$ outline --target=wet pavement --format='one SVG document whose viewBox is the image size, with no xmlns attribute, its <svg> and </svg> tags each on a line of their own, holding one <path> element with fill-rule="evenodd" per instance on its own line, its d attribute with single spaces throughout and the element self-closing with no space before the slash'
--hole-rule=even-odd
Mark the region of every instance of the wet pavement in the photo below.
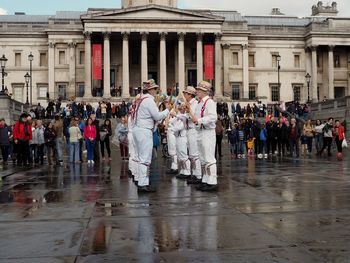
<svg viewBox="0 0 350 263">
<path fill-rule="evenodd" d="M 219 193 L 205 193 L 196 191 L 194 187 L 165 174 L 167 160 L 160 159 L 152 165 L 152 181 L 159 191 L 153 194 L 138 194 L 137 189 L 127 174 L 127 164 L 120 161 L 117 151 L 113 151 L 114 162 L 89 167 L 85 164 L 60 167 L 43 166 L 29 170 L 11 169 L 0 170 L 1 175 L 9 175 L 0 182 L 0 262 L 37 262 L 229 262 L 350 262 L 350 156 L 340 163 L 335 158 L 273 159 L 260 161 L 250 160 L 230 160 L 227 156 L 219 162 Z"/>
</svg>

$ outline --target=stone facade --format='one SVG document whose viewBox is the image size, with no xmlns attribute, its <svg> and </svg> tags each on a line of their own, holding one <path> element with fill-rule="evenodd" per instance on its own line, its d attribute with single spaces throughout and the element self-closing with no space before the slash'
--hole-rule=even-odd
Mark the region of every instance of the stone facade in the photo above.
<svg viewBox="0 0 350 263">
<path fill-rule="evenodd" d="M 350 95 L 350 31 L 350 18 L 336 17 L 336 4 L 326 8 L 320 2 L 311 9 L 315 16 L 302 18 L 280 15 L 260 16 L 244 16 L 234 11 L 188 10 L 176 8 L 176 1 L 123 1 L 122 9 L 90 9 L 85 12 L 58 12 L 52 16 L 10 15 L 0 17 L 0 55 L 4 54 L 7 58 L 5 85 L 14 98 L 22 102 L 26 102 L 26 88 L 24 76 L 30 67 L 28 56 L 31 51 L 34 56 L 33 64 L 32 95 L 29 100 L 35 104 L 39 102 L 45 104 L 48 98 L 52 99 L 60 97 L 64 99 L 76 98 L 86 101 L 97 101 L 103 97 L 118 100 L 132 97 L 142 81 L 152 77 L 159 83 L 163 91 L 177 84 L 180 89 L 189 84 L 194 85 L 203 78 L 204 44 L 214 45 L 215 55 L 215 77 L 212 81 L 217 96 L 238 101 L 252 101 L 258 98 L 266 102 L 299 100 L 304 103 L 309 99 L 315 102 L 324 98 L 332 98 Z M 92 44 L 101 44 L 103 48 L 103 79 L 98 81 L 92 79 Z M 308 72 L 311 76 L 308 90 L 305 76 Z"/>
</svg>

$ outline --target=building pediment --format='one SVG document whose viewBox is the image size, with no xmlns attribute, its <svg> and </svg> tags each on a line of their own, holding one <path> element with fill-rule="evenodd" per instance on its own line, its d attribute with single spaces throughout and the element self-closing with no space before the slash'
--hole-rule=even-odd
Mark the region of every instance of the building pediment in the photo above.
<svg viewBox="0 0 350 263">
<path fill-rule="evenodd" d="M 203 21 L 216 23 L 225 21 L 223 17 L 215 16 L 199 11 L 191 11 L 174 8 L 155 5 L 146 5 L 148 6 L 135 7 L 123 9 L 110 10 L 98 12 L 90 13 L 82 16 L 81 19 L 84 21 L 106 21 L 115 20 L 115 22 L 119 21 L 128 20 L 132 21 L 149 20 L 172 21 L 190 21 L 199 22 Z"/>
</svg>

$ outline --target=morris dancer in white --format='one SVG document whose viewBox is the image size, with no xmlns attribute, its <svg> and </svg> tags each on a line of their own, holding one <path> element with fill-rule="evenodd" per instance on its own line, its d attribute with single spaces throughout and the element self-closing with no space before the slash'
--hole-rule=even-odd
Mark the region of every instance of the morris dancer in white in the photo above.
<svg viewBox="0 0 350 263">
<path fill-rule="evenodd" d="M 193 122 L 196 126 L 198 134 L 198 146 L 200 154 L 200 158 L 202 169 L 202 184 L 197 187 L 198 190 L 205 191 L 218 191 L 217 180 L 217 168 L 215 156 L 216 135 L 215 130 L 217 117 L 216 104 L 208 95 L 211 89 L 211 84 L 207 82 L 203 81 L 198 84 L 196 88 L 198 101 L 198 106 L 196 107 L 195 114 L 191 113 Z"/>
<path fill-rule="evenodd" d="M 176 113 L 174 109 L 171 109 L 169 117 L 168 115 L 167 126 L 167 138 L 168 154 L 170 155 L 171 161 L 171 168 L 165 173 L 169 174 L 174 175 L 178 174 L 178 161 L 176 147 L 176 139 L 174 131 L 175 123 L 177 121 L 176 117 Z"/>
<path fill-rule="evenodd" d="M 148 80 L 143 87 L 143 95 L 136 105 L 134 123 L 133 132 L 133 136 L 135 143 L 135 147 L 137 154 L 138 167 L 137 171 L 138 183 L 138 192 L 156 192 L 150 186 L 149 174 L 152 157 L 153 141 L 153 133 L 155 122 L 163 120 L 169 114 L 169 110 L 172 106 L 170 102 L 165 104 L 167 109 L 162 112 L 159 111 L 155 102 L 155 98 L 157 95 L 159 87 L 153 80 Z"/>
<path fill-rule="evenodd" d="M 175 134 L 176 140 L 176 150 L 178 159 L 179 171 L 179 175 L 175 176 L 179 179 L 186 179 L 190 178 L 191 174 L 191 165 L 188 154 L 187 143 L 187 132 L 186 127 L 187 117 L 185 114 L 185 107 L 179 104 L 178 109 L 178 113 L 176 117 L 176 121 L 173 129 Z"/>
<path fill-rule="evenodd" d="M 192 175 L 187 181 L 188 184 L 200 184 L 202 180 L 201 163 L 199 158 L 198 143 L 197 139 L 198 135 L 197 133 L 196 126 L 193 122 L 190 116 L 187 114 L 186 128 L 187 130 L 187 142 L 188 146 L 189 158 L 191 162 Z M 198 104 L 196 97 L 196 91 L 194 87 L 188 86 L 183 92 L 186 101 L 185 105 L 187 110 L 189 107 L 192 111 L 194 113 Z"/>
</svg>

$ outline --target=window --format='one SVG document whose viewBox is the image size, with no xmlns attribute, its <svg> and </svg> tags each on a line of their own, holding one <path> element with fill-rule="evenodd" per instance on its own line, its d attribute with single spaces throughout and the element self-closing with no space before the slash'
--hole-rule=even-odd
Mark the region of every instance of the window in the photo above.
<svg viewBox="0 0 350 263">
<path fill-rule="evenodd" d="M 249 88 L 249 100 L 253 100 L 256 99 L 256 86 L 254 85 L 250 85 Z"/>
<path fill-rule="evenodd" d="M 41 52 L 40 55 L 40 60 L 39 62 L 41 67 L 46 67 L 48 62 L 47 59 L 47 53 L 45 52 Z"/>
<path fill-rule="evenodd" d="M 20 67 L 21 65 L 21 53 L 15 53 L 15 67 Z"/>
<path fill-rule="evenodd" d="M 300 55 L 294 55 L 294 67 L 296 68 L 300 68 Z"/>
<path fill-rule="evenodd" d="M 62 65 L 66 64 L 65 51 L 59 51 L 59 64 Z"/>
<path fill-rule="evenodd" d="M 79 54 L 79 65 L 84 65 L 85 63 L 85 51 L 80 51 Z"/>
<path fill-rule="evenodd" d="M 277 58 L 278 56 L 278 54 L 273 54 L 272 57 L 272 66 L 273 68 L 277 68 L 278 64 Z"/>
<path fill-rule="evenodd" d="M 237 100 L 241 99 L 240 98 L 240 85 L 238 84 L 233 84 L 232 87 L 232 99 Z"/>
<path fill-rule="evenodd" d="M 249 54 L 249 67 L 255 67 L 255 55 L 253 54 Z"/>
<path fill-rule="evenodd" d="M 336 68 L 340 68 L 340 55 L 338 54 L 334 54 L 334 67 Z"/>
<path fill-rule="evenodd" d="M 280 100 L 280 90 L 278 85 L 272 85 L 271 88 L 271 101 L 275 102 L 279 102 Z"/>
<path fill-rule="evenodd" d="M 58 84 L 58 97 L 63 100 L 65 100 L 68 98 L 66 97 L 67 93 L 66 95 L 67 84 Z"/>
<path fill-rule="evenodd" d="M 239 65 L 238 56 L 238 52 L 233 52 L 232 55 L 232 65 Z"/>
<path fill-rule="evenodd" d="M 48 86 L 46 85 L 38 85 L 38 99 L 45 99 L 47 98 Z"/>
<path fill-rule="evenodd" d="M 297 85 L 293 87 L 293 91 L 294 95 L 293 93 L 294 97 L 293 100 L 296 101 L 300 102 L 301 100 L 301 86 Z"/>
<path fill-rule="evenodd" d="M 85 93 L 85 87 L 84 83 L 78 83 L 77 86 L 77 92 L 76 96 L 79 97 L 83 97 Z"/>
<path fill-rule="evenodd" d="M 20 85 L 20 84 L 18 85 L 14 85 L 13 88 L 13 94 L 14 100 L 21 102 L 25 102 L 23 100 L 23 95 L 24 85 Z"/>
</svg>

